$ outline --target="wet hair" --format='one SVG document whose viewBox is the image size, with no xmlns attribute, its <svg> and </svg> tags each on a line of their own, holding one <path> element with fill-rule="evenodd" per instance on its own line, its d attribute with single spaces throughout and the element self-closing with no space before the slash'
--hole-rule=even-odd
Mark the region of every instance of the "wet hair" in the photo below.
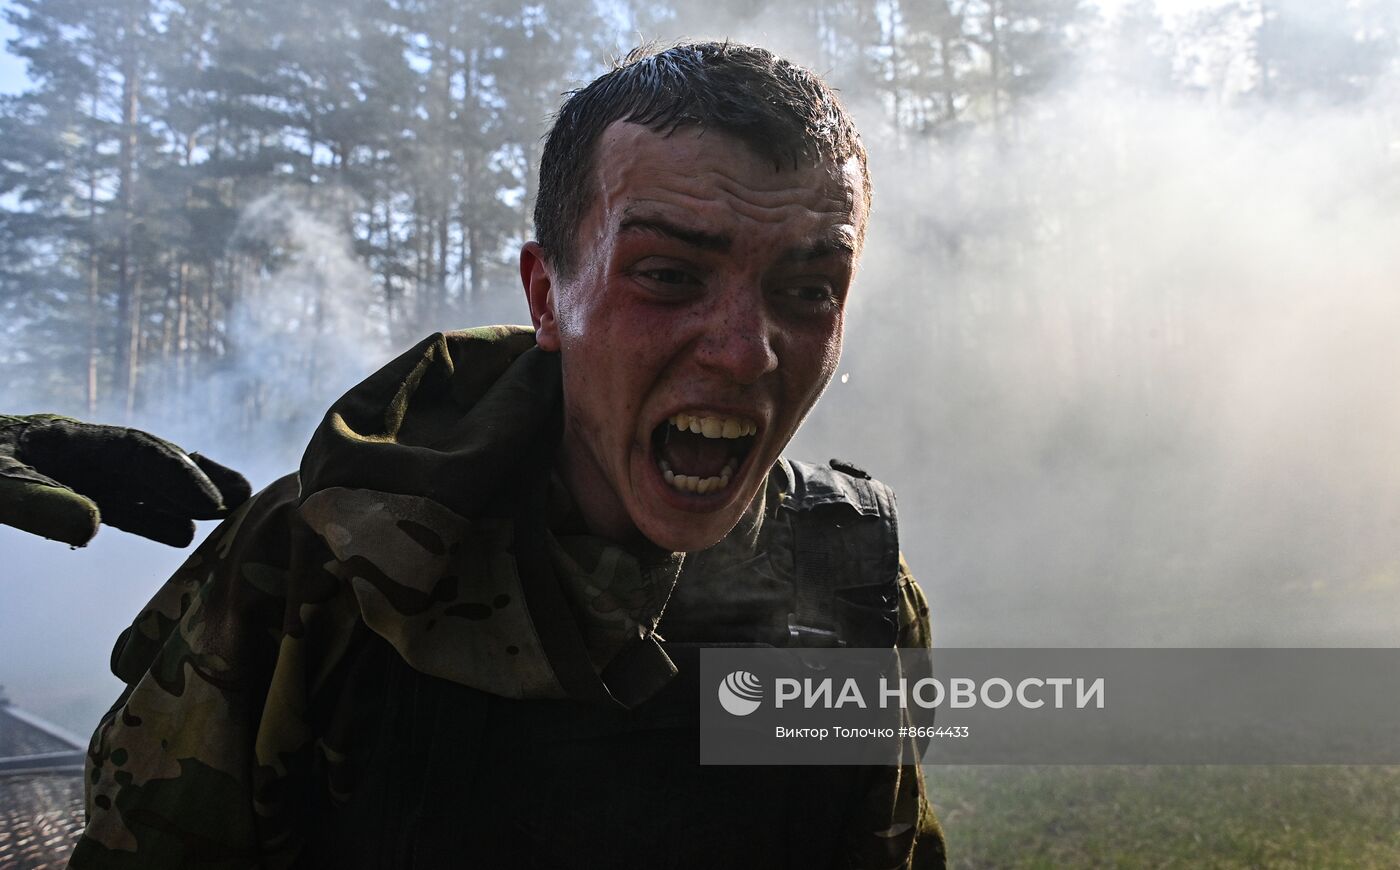
<svg viewBox="0 0 1400 870">
<path fill-rule="evenodd" d="M 634 122 L 664 135 L 684 127 L 698 127 L 733 135 L 778 169 L 811 166 L 829 159 L 839 165 L 855 156 L 861 168 L 867 215 L 871 194 L 866 152 L 853 122 L 834 93 L 818 76 L 761 48 L 735 43 L 701 42 L 661 48 L 647 46 L 635 49 L 590 84 L 569 94 L 546 137 L 540 167 L 540 184 L 534 212 L 535 233 L 550 264 L 567 278 L 578 264 L 577 230 L 598 192 L 595 175 L 598 144 L 605 129 L 616 121 Z"/>
</svg>

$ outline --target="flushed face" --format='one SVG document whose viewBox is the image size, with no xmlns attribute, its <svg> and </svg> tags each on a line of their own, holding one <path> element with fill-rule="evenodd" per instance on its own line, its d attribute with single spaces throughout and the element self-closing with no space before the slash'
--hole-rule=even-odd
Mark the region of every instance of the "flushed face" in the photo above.
<svg viewBox="0 0 1400 870">
<path fill-rule="evenodd" d="M 596 198 L 578 233 L 573 275 L 557 277 L 534 242 L 522 250 L 521 269 L 541 348 L 562 354 L 565 424 L 559 459 L 562 476 L 594 532 L 625 542 L 639 535 L 670 551 L 699 550 L 714 544 L 733 528 L 758 491 L 767 472 L 826 386 L 840 358 L 846 300 L 864 216 L 858 163 L 777 169 L 731 136 L 688 128 L 664 137 L 636 124 L 616 122 L 599 141 Z"/>
</svg>

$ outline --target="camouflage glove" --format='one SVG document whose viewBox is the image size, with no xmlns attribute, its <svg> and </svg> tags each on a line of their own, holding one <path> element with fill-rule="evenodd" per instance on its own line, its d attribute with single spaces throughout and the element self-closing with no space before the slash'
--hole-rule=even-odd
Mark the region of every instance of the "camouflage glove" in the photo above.
<svg viewBox="0 0 1400 870">
<path fill-rule="evenodd" d="M 187 454 L 176 446 L 139 430 L 86 423 L 54 415 L 0 416 L 0 523 L 75 546 L 84 546 L 96 533 L 100 522 L 171 546 L 184 547 L 192 541 L 195 529 L 194 519 L 220 518 L 250 497 L 250 485 L 240 474 L 197 454 Z"/>
</svg>

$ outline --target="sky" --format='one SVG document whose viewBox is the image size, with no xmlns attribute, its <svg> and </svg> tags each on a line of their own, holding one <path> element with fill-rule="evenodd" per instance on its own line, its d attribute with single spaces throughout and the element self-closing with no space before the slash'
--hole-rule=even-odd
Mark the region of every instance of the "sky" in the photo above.
<svg viewBox="0 0 1400 870">
<path fill-rule="evenodd" d="M 14 28 L 5 20 L 0 20 L 0 42 L 3 42 L 3 48 L 0 48 L 0 93 L 15 93 L 22 90 L 27 80 L 23 61 L 9 51 L 9 43 L 15 34 Z M 0 10 L 8 11 L 10 4 L 0 4 Z"/>
</svg>

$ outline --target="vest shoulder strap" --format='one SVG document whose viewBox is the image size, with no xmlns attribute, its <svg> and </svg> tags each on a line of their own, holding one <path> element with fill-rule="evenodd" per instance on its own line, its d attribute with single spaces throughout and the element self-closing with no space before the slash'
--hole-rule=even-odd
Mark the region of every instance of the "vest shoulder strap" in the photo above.
<svg viewBox="0 0 1400 870">
<path fill-rule="evenodd" d="M 899 549 L 897 511 L 893 490 L 853 465 L 835 460 L 824 466 L 784 459 L 782 463 L 790 485 L 778 514 L 792 529 L 796 609 L 789 617 L 789 645 L 802 646 L 891 647 L 897 636 L 897 584 Z"/>
</svg>

